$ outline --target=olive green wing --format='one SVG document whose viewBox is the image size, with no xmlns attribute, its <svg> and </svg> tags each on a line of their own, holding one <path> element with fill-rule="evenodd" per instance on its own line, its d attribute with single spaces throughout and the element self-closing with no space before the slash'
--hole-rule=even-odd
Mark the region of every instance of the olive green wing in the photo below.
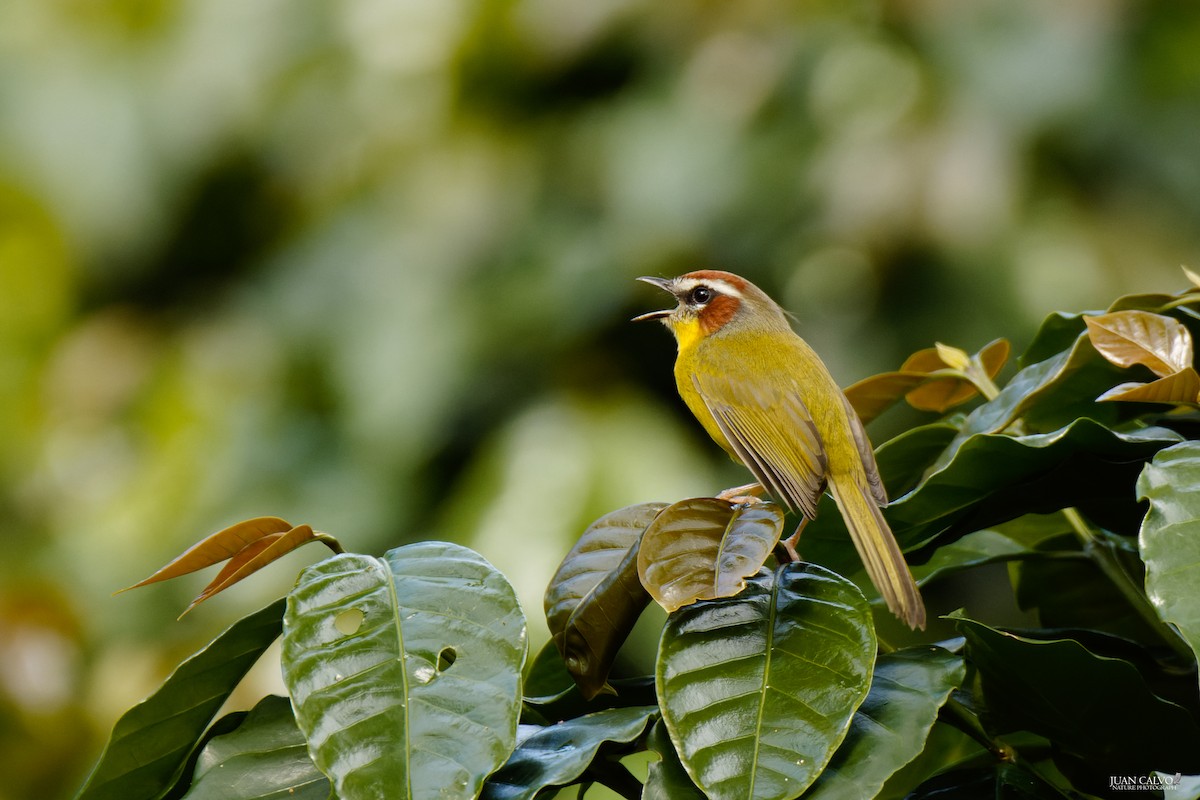
<svg viewBox="0 0 1200 800">
<path fill-rule="evenodd" d="M 752 385 L 723 374 L 695 374 L 693 380 L 696 389 L 733 451 L 764 487 L 777 499 L 810 518 L 816 515 L 817 504 L 824 489 L 827 466 L 824 447 L 811 414 L 794 387 L 783 389 L 766 385 Z"/>
</svg>

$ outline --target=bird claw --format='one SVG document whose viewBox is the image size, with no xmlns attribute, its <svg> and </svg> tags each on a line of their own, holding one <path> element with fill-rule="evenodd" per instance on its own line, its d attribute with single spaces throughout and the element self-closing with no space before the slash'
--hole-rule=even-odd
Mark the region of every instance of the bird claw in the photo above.
<svg viewBox="0 0 1200 800">
<path fill-rule="evenodd" d="M 760 483 L 754 483 L 743 485 L 724 490 L 715 496 L 719 499 L 737 505 L 751 505 L 764 502 L 759 496 L 764 490 Z"/>
</svg>

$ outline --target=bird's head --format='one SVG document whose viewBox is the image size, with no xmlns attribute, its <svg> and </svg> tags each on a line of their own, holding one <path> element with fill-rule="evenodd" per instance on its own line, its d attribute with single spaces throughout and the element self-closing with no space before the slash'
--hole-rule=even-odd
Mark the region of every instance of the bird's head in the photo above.
<svg viewBox="0 0 1200 800">
<path fill-rule="evenodd" d="M 671 329 L 682 349 L 710 336 L 748 330 L 788 330 L 788 323 L 780 307 L 755 285 L 735 274 L 714 270 L 700 270 L 669 279 L 646 276 L 637 279 L 657 286 L 673 295 L 677 301 L 677 307 L 652 312 L 635 317 L 633 321 L 660 319 Z"/>
</svg>

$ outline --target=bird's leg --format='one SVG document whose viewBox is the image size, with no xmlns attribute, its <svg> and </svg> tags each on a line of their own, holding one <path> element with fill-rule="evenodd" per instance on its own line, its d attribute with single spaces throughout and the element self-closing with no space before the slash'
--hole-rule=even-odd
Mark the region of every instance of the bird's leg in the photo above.
<svg viewBox="0 0 1200 800">
<path fill-rule="evenodd" d="M 776 556 L 778 561 L 796 562 L 801 560 L 798 552 L 796 546 L 803 531 L 809 522 L 809 518 L 805 517 L 801 521 L 792 535 L 779 541 L 775 548 Z"/>
<path fill-rule="evenodd" d="M 763 486 L 757 482 L 734 487 L 722 491 L 716 495 L 717 498 L 735 504 L 751 504 L 761 502 L 760 496 L 765 490 Z"/>
</svg>

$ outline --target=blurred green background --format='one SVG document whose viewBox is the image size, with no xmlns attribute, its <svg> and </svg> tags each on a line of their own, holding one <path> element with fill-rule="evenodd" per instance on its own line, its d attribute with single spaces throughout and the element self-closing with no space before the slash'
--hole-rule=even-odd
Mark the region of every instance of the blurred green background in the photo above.
<svg viewBox="0 0 1200 800">
<path fill-rule="evenodd" d="M 4 0 L 0 5 L 0 749 L 0 800 L 64 797 L 79 784 L 120 712 L 152 690 L 180 659 L 238 618 L 281 594 L 323 550 L 310 546 L 175 622 L 210 574 L 112 597 L 212 530 L 265 513 L 334 533 L 349 549 L 372 553 L 418 538 L 448 538 L 477 548 L 514 581 L 529 616 L 534 647 L 546 640 L 540 595 L 559 560 L 588 521 L 618 506 L 712 492 L 745 478 L 704 436 L 673 394 L 670 335 L 626 320 L 664 300 L 633 277 L 715 267 L 746 274 L 782 302 L 843 384 L 891 367 L 936 339 L 973 349 L 1000 335 L 1024 345 L 1047 311 L 1103 307 L 1121 292 L 1179 289 L 1200 245 L 1200 5 L 1115 0 L 838 2 L 585 0 Z M 245 698 L 278 689 L 277 663 L 263 664 Z"/>
</svg>

